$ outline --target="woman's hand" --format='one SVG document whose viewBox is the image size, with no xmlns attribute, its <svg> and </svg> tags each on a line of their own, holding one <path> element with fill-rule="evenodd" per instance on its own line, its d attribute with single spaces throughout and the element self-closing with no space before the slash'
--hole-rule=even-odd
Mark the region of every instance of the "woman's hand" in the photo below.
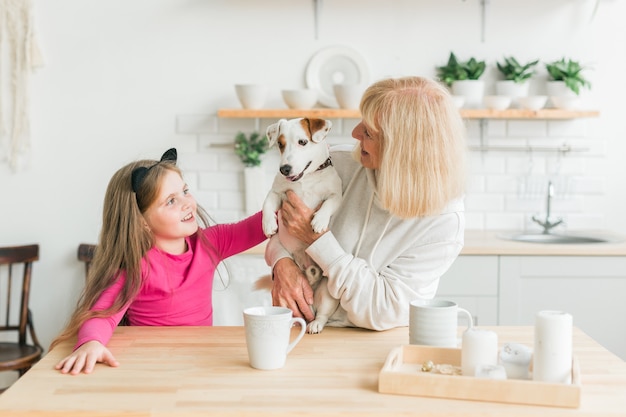
<svg viewBox="0 0 626 417">
<path fill-rule="evenodd" d="M 310 208 L 300 199 L 296 193 L 291 190 L 287 190 L 286 196 L 281 207 L 281 214 L 282 222 L 289 232 L 289 234 L 297 238 L 308 245 L 312 244 L 316 240 L 324 233 L 315 233 L 311 225 L 315 210 Z"/>
<path fill-rule="evenodd" d="M 97 362 L 107 364 L 112 367 L 118 367 L 119 363 L 107 348 L 98 341 L 90 341 L 85 343 L 58 363 L 55 368 L 65 374 L 78 375 L 81 371 L 87 374 L 91 373 L 94 367 Z"/>
<path fill-rule="evenodd" d="M 277 306 L 281 306 L 289 308 L 292 310 L 294 317 L 302 317 L 308 322 L 314 320 L 315 316 L 310 307 L 313 303 L 313 291 L 304 274 L 291 258 L 281 258 L 275 265 L 273 271 L 274 281 L 273 279 L 272 294 L 273 304 Z"/>
</svg>

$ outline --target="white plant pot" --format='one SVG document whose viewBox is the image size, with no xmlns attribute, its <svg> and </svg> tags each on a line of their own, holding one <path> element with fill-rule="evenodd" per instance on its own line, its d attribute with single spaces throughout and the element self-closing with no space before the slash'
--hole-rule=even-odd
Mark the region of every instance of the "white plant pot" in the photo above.
<svg viewBox="0 0 626 417">
<path fill-rule="evenodd" d="M 567 86 L 564 81 L 546 81 L 546 87 L 547 95 L 549 96 L 552 107 L 561 109 L 574 110 L 581 107 L 581 100 L 579 96 Z"/>
<path fill-rule="evenodd" d="M 518 98 L 523 97 L 527 97 L 529 93 L 529 82 L 527 81 L 520 83 L 510 80 L 501 80 L 496 82 L 495 86 L 497 95 L 506 96 L 512 98 L 512 103 L 511 107 L 515 108 L 519 107 L 519 103 Z"/>
<path fill-rule="evenodd" d="M 245 201 L 246 215 L 251 215 L 261 210 L 265 198 L 268 191 L 265 182 L 265 170 L 259 166 L 257 167 L 244 167 L 244 183 Z"/>
<path fill-rule="evenodd" d="M 482 107 L 485 86 L 483 80 L 462 80 L 452 82 L 452 94 L 456 96 L 463 96 L 465 99 L 464 108 L 478 108 Z"/>
<path fill-rule="evenodd" d="M 546 86 L 547 96 L 564 97 L 577 97 L 576 93 L 571 90 L 571 89 L 567 87 L 564 81 L 546 81 Z"/>
</svg>

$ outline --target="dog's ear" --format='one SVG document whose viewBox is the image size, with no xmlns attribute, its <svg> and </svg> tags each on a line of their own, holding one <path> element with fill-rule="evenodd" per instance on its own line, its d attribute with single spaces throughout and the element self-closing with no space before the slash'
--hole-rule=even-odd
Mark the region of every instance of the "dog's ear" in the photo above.
<svg viewBox="0 0 626 417">
<path fill-rule="evenodd" d="M 266 134 L 269 140 L 269 147 L 272 147 L 276 142 L 280 134 L 280 129 L 282 124 L 286 122 L 286 119 L 280 119 L 279 121 L 267 127 Z"/>
<path fill-rule="evenodd" d="M 305 118 L 304 120 L 308 123 L 310 135 L 313 142 L 318 143 L 325 139 L 332 126 L 331 120 L 319 119 L 311 119 Z"/>
</svg>

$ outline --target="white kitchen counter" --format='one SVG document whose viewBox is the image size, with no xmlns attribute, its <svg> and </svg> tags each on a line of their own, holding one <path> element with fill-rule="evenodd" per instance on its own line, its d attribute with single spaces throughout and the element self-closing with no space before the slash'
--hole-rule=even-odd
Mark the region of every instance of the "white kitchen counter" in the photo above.
<svg viewBox="0 0 626 417">
<path fill-rule="evenodd" d="M 596 237 L 610 237 L 618 241 L 613 243 L 569 244 L 551 244 L 518 242 L 498 238 L 497 235 L 508 232 L 504 231 L 491 231 L 465 230 L 465 245 L 460 255 L 495 255 L 534 256 L 626 256 L 626 239 L 611 234 L 607 232 L 590 232 L 585 234 Z M 264 254 L 265 242 L 243 253 L 248 254 Z"/>
</svg>

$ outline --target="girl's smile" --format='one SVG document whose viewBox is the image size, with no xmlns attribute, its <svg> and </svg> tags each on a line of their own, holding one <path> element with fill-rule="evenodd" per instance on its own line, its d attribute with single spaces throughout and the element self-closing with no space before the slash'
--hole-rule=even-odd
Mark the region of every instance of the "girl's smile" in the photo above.
<svg viewBox="0 0 626 417">
<path fill-rule="evenodd" d="M 174 254 L 180 254 L 186 251 L 185 238 L 198 231 L 198 224 L 196 220 L 197 205 L 195 199 L 190 193 L 188 187 L 179 174 L 174 171 L 167 171 L 163 176 L 157 199 L 144 213 L 144 219 L 153 236 L 155 245 L 163 251 Z"/>
</svg>

